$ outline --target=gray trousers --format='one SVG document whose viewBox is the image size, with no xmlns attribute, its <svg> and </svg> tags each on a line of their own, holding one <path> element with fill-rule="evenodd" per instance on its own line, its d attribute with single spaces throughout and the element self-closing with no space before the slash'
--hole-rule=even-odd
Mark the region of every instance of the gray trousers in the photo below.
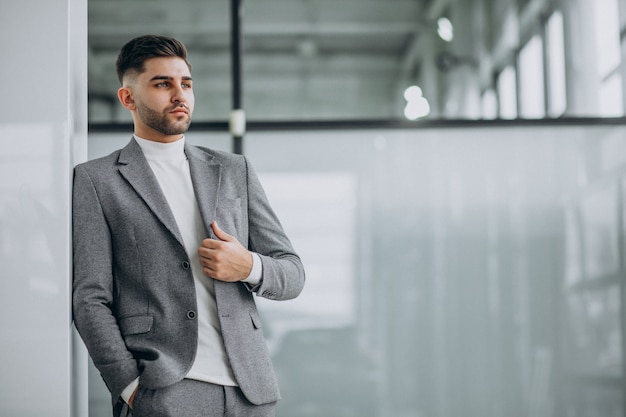
<svg viewBox="0 0 626 417">
<path fill-rule="evenodd" d="M 255 405 L 249 402 L 238 387 L 228 387 L 187 379 L 183 380 L 171 386 L 156 390 L 145 389 L 140 386 L 135 396 L 130 416 L 135 417 L 274 417 L 276 403 L 272 403 L 260 405 Z"/>
</svg>

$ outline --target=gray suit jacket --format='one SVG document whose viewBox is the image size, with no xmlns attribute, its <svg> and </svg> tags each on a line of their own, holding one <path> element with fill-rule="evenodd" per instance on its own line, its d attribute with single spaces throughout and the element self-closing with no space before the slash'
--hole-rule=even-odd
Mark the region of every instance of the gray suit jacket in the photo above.
<svg viewBox="0 0 626 417">
<path fill-rule="evenodd" d="M 107 156 L 76 166 L 74 173 L 73 206 L 73 252 L 74 256 L 73 315 L 76 326 L 105 382 L 111 393 L 114 406 L 118 410 L 121 391 L 139 375 L 141 386 L 154 389 L 170 385 L 181 380 L 191 367 L 196 352 L 198 329 L 195 314 L 197 310 L 193 276 L 177 225 L 157 181 L 138 144 L 132 139 L 126 147 Z M 209 231 L 213 220 L 250 250 L 260 254 L 263 272 L 261 283 L 252 289 L 247 284 L 215 281 L 216 302 L 226 351 L 238 384 L 250 402 L 260 404 L 277 401 L 280 395 L 252 293 L 274 300 L 294 299 L 301 291 L 305 280 L 303 267 L 270 206 L 256 175 L 244 157 L 185 144 L 197 201 L 205 227 Z"/>
</svg>

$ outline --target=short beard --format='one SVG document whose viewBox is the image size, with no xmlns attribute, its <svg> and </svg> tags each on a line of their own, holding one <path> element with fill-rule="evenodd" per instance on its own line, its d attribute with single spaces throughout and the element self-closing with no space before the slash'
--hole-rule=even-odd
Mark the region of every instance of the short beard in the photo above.
<svg viewBox="0 0 626 417">
<path fill-rule="evenodd" d="M 137 112 L 141 120 L 148 126 L 158 132 L 165 135 L 177 135 L 185 133 L 189 128 L 191 121 L 191 115 L 189 112 L 187 119 L 184 121 L 180 121 L 170 122 L 168 119 L 168 113 L 176 108 L 182 106 L 178 105 L 168 108 L 163 114 L 145 105 L 140 101 L 136 101 Z"/>
</svg>

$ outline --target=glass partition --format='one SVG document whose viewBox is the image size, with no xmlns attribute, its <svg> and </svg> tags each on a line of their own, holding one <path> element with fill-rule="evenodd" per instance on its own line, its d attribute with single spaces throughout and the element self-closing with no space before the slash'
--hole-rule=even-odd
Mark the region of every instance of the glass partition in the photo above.
<svg viewBox="0 0 626 417">
<path fill-rule="evenodd" d="M 329 130 L 249 132 L 244 147 L 307 270 L 307 284 L 300 298 L 282 303 L 258 299 L 283 394 L 277 417 L 500 416 L 615 416 L 624 414 L 623 309 L 624 283 L 624 174 L 626 170 L 626 128 L 622 126 L 468 126 L 460 128 Z M 209 146 L 226 147 L 223 135 L 194 133 L 193 142 Z M 101 147 L 105 136 L 91 135 L 91 143 Z"/>
</svg>

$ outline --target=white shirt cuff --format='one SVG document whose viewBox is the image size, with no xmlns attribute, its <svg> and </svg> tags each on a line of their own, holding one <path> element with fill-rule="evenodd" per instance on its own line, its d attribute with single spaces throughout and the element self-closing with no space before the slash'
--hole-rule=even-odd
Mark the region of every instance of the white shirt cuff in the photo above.
<svg viewBox="0 0 626 417">
<path fill-rule="evenodd" d="M 124 401 L 128 404 L 128 402 L 133 393 L 138 386 L 139 382 L 139 377 L 138 377 L 128 385 L 122 392 L 120 396 L 121 396 Z"/>
<path fill-rule="evenodd" d="M 260 257 L 257 253 L 251 252 L 253 259 L 253 265 L 249 275 L 244 279 L 242 281 L 252 285 L 257 285 L 261 281 L 262 275 L 262 263 Z"/>
</svg>

